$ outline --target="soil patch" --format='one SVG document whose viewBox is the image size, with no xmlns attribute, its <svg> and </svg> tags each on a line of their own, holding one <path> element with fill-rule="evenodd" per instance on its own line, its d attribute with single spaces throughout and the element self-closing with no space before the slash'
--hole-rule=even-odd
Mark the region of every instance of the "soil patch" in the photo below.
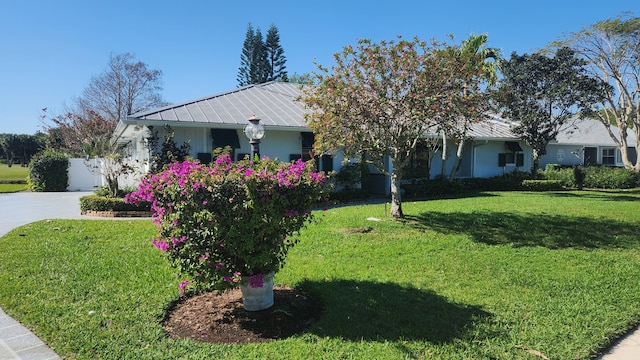
<svg viewBox="0 0 640 360">
<path fill-rule="evenodd" d="M 210 292 L 190 297 L 176 304 L 169 312 L 163 325 L 171 338 L 188 338 L 203 342 L 236 344 L 264 342 L 287 338 L 302 332 L 312 324 L 318 320 L 322 312 L 321 303 L 302 291 L 282 286 L 274 286 L 274 305 L 266 310 L 251 312 L 244 310 L 242 303 L 242 297 L 240 289 L 235 289 L 222 292 Z"/>
</svg>

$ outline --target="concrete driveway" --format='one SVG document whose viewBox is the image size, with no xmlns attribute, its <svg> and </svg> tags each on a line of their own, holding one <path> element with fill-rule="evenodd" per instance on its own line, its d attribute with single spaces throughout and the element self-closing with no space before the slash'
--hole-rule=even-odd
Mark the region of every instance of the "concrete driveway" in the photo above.
<svg viewBox="0 0 640 360">
<path fill-rule="evenodd" d="M 91 219 L 91 217 L 80 215 L 80 208 L 79 201 L 80 197 L 93 194 L 92 192 L 21 192 L 15 193 L 0 194 L 0 237 L 17 227 L 23 225 L 36 221 L 53 218 L 60 219 Z"/>
</svg>

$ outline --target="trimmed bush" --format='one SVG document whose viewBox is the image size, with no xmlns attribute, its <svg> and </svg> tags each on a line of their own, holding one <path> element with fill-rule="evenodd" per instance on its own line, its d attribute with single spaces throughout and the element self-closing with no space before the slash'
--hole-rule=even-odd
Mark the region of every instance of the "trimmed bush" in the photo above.
<svg viewBox="0 0 640 360">
<path fill-rule="evenodd" d="M 333 202 L 345 202 L 365 200 L 369 199 L 370 195 L 367 190 L 362 189 L 354 188 L 347 190 L 347 189 L 335 192 L 331 192 L 329 195 L 329 199 Z"/>
<path fill-rule="evenodd" d="M 614 189 L 626 189 L 633 188 L 638 186 L 638 180 L 633 170 L 624 168 L 597 166 L 590 166 L 588 167 L 578 167 L 584 175 L 583 186 L 587 188 Z M 564 187 L 577 187 L 574 170 L 571 167 L 551 170 L 548 169 L 541 173 L 547 179 L 561 181 Z"/>
<path fill-rule="evenodd" d="M 543 178 L 547 180 L 559 181 L 564 187 L 569 188 L 576 187 L 574 173 L 573 169 L 569 168 L 551 167 L 548 165 L 544 171 L 539 172 L 539 175 Z"/>
<path fill-rule="evenodd" d="M 638 186 L 638 179 L 634 171 L 630 169 L 593 166 L 584 168 L 585 172 L 584 187 L 592 188 L 611 189 L 628 189 Z"/>
<path fill-rule="evenodd" d="M 123 198 L 116 198 L 94 195 L 89 195 L 80 198 L 80 209 L 83 214 L 89 211 L 150 211 L 150 203 L 146 202 L 142 202 L 139 206 L 130 203 L 126 203 Z"/>
<path fill-rule="evenodd" d="M 564 190 L 564 187 L 561 181 L 555 180 L 522 180 L 522 186 L 525 190 L 532 191 L 551 191 Z"/>
<path fill-rule="evenodd" d="M 51 150 L 45 150 L 45 151 L 33 157 L 29 165 L 30 171 L 30 175 L 28 180 L 29 186 L 32 191 L 43 192 L 57 192 L 66 191 L 68 184 L 68 175 L 69 161 L 67 156 L 61 153 L 55 152 Z"/>
<path fill-rule="evenodd" d="M 404 197 L 407 198 L 418 198 L 439 197 L 464 193 L 470 190 L 466 183 L 458 180 L 450 181 L 438 179 L 439 180 L 434 180 L 420 181 L 415 184 L 408 184 L 401 186 L 405 190 Z"/>
</svg>

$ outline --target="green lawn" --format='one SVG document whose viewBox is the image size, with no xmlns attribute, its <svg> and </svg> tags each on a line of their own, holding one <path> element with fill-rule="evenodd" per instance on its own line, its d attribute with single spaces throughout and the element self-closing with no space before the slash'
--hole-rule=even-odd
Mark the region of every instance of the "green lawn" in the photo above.
<svg viewBox="0 0 640 360">
<path fill-rule="evenodd" d="M 29 175 L 29 167 L 22 167 L 18 164 L 15 164 L 11 167 L 9 167 L 5 164 L 0 164 L 0 193 L 15 192 L 22 191 L 27 189 L 27 184 L 14 184 L 2 183 L 4 182 L 18 180 L 25 180 Z"/>
<path fill-rule="evenodd" d="M 640 321 L 640 231 L 640 192 L 612 192 L 578 191 L 551 193 L 499 192 L 478 194 L 464 198 L 403 203 L 407 222 L 389 221 L 384 204 L 335 208 L 318 213 L 320 222 L 303 231 L 301 242 L 292 250 L 286 266 L 276 276 L 276 283 L 302 288 L 323 301 L 324 315 L 306 333 L 286 340 L 250 345 L 216 345 L 167 338 L 160 324 L 168 306 L 177 299 L 179 278 L 162 253 L 149 244 L 156 230 L 149 220 L 99 221 L 62 220 L 38 222 L 21 227 L 0 238 L 0 307 L 35 331 L 64 358 L 173 359 L 229 358 L 234 359 L 415 359 L 539 359 L 539 352 L 550 359 L 589 359 Z"/>
</svg>

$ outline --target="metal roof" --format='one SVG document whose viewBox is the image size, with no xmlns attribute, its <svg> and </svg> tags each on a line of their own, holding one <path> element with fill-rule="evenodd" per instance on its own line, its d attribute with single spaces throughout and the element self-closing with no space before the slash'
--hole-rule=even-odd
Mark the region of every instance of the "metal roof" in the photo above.
<svg viewBox="0 0 640 360">
<path fill-rule="evenodd" d="M 615 142 L 611 138 L 604 126 L 599 120 L 587 119 L 579 119 L 575 119 L 570 121 L 566 128 L 559 133 L 555 141 L 551 142 L 553 144 L 584 145 L 582 146 L 615 146 Z M 632 135 L 627 135 L 627 142 L 629 146 L 635 146 L 635 141 Z M 613 133 L 619 138 L 617 127 L 611 126 Z"/>
<path fill-rule="evenodd" d="M 161 108 L 130 115 L 125 122 L 148 125 L 161 124 L 169 124 L 183 126 L 218 127 L 222 126 L 240 128 L 246 125 L 248 117 L 255 115 L 261 119 L 261 124 L 266 127 L 291 128 L 308 128 L 304 122 L 304 113 L 307 112 L 302 103 L 295 100 L 301 93 L 301 85 L 293 83 L 271 82 L 257 85 L 252 85 L 186 102 L 175 104 Z"/>
<path fill-rule="evenodd" d="M 511 126 L 512 124 L 500 118 L 494 116 L 482 121 L 472 124 L 467 135 L 471 138 L 486 140 L 518 140 L 518 136 L 511 131 Z"/>
</svg>

